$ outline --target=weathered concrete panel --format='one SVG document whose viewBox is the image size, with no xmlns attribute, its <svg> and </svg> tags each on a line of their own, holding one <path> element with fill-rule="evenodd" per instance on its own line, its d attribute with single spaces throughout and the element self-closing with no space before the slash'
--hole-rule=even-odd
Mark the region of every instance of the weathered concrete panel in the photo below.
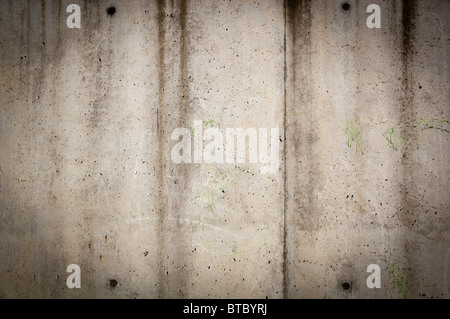
<svg viewBox="0 0 450 319">
<path fill-rule="evenodd" d="M 402 297 L 405 292 L 411 297 L 427 296 L 437 298 L 447 296 L 445 277 L 449 240 L 448 204 L 449 122 L 447 61 L 448 2 L 389 1 L 382 4 L 382 29 L 366 28 L 366 8 L 372 1 L 354 1 L 345 9 L 340 1 L 288 2 L 287 91 L 287 162 L 287 296 L 292 297 L 344 298 L 349 297 Z M 368 289 L 366 267 L 375 263 L 382 267 L 382 289 Z"/>
<path fill-rule="evenodd" d="M 260 175 L 257 164 L 174 164 L 170 157 L 172 131 L 179 127 L 193 127 L 195 119 L 203 121 L 205 127 L 282 127 L 284 15 L 279 3 L 226 3 L 163 1 L 134 2 L 116 4 L 116 14 L 107 15 L 108 2 L 83 3 L 82 29 L 67 29 L 65 22 L 65 10 L 69 2 L 3 2 L 1 11 L 10 13 L 2 18 L 2 150 L 1 154 L 2 182 L 2 282 L 15 289 L 2 289 L 3 297 L 246 297 L 275 298 L 282 295 L 282 267 L 283 187 L 282 174 Z M 83 281 L 82 290 L 65 288 L 66 268 L 71 262 L 81 266 Z"/>
<path fill-rule="evenodd" d="M 366 27 L 368 1 L 258 1 L 80 1 L 0 1 L 0 232 L 0 297 L 5 298 L 215 298 L 346 298 L 449 297 L 450 278 L 449 165 L 450 111 L 448 107 L 448 1 L 381 1 L 381 30 Z M 272 174 L 261 174 L 261 157 L 251 164 L 252 149 L 247 149 L 244 163 L 218 163 L 197 162 L 195 142 L 210 128 L 223 133 L 224 141 L 213 153 L 229 150 L 225 129 L 278 128 L 279 165 Z M 179 141 L 171 136 L 176 128 L 186 128 L 192 139 L 191 163 L 174 163 L 172 149 Z M 366 285 L 368 264 L 380 264 L 382 289 L 369 289 Z M 66 285 L 68 264 L 81 265 L 81 289 L 69 289 Z M 73 2 L 81 7 L 81 28 L 68 29 L 66 7 Z"/>
</svg>

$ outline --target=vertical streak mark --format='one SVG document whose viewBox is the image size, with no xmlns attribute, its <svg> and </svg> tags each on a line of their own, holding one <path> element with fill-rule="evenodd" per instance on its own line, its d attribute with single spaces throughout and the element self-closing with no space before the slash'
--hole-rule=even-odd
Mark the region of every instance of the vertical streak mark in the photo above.
<svg viewBox="0 0 450 319">
<path fill-rule="evenodd" d="M 158 267 L 158 277 L 159 281 L 158 286 L 158 298 L 164 298 L 163 284 L 164 272 L 163 266 L 164 238 L 162 238 L 164 231 L 165 205 L 164 201 L 165 197 L 164 186 L 164 155 L 164 139 L 162 126 L 163 124 L 163 98 L 165 82 L 164 76 L 165 70 L 165 54 L 164 50 L 165 38 L 165 0 L 160 0 L 157 2 L 158 8 L 158 14 L 157 18 L 158 28 L 158 43 L 159 47 L 158 54 L 159 59 L 158 64 L 159 68 L 158 73 L 158 100 L 156 124 L 157 128 L 158 148 L 158 164 L 156 168 L 158 171 L 157 176 L 158 182 L 157 209 L 158 223 L 157 227 L 158 239 L 157 249 Z"/>
<path fill-rule="evenodd" d="M 187 61 L 186 38 L 186 28 L 187 0 L 182 0 L 180 4 L 180 25 L 181 33 L 180 38 L 181 36 L 180 55 L 180 77 L 182 87 L 181 91 L 182 95 L 181 99 L 181 103 L 180 126 L 185 121 L 188 110 L 188 91 L 187 86 L 188 88 L 187 77 Z"/>
<path fill-rule="evenodd" d="M 415 122 L 415 112 L 413 102 L 415 97 L 411 84 L 411 78 L 413 74 L 410 69 L 410 64 L 412 61 L 414 53 L 414 46 L 413 48 L 415 29 L 415 21 L 417 14 L 417 0 L 402 0 L 402 26 L 403 26 L 401 43 L 402 43 L 401 53 L 402 65 L 402 85 L 403 95 L 401 104 L 400 121 L 403 126 L 401 135 L 412 138 L 415 135 L 411 124 Z M 401 168 L 402 176 L 401 193 L 402 191 L 401 206 L 401 212 L 399 218 L 403 225 L 410 225 L 415 213 L 415 208 L 420 206 L 413 194 L 414 184 L 414 174 L 418 167 L 413 167 L 414 163 L 409 160 L 413 151 L 413 147 L 405 149 L 403 154 Z M 405 232 L 404 236 L 404 244 L 406 263 L 411 267 L 409 253 L 413 251 L 409 249 L 409 234 Z"/>
<path fill-rule="evenodd" d="M 287 117 L 287 91 L 286 87 L 287 81 L 287 55 L 286 51 L 287 49 L 286 45 L 287 27 L 287 5 L 286 0 L 284 2 L 284 37 L 283 41 L 284 59 L 284 82 L 283 105 L 284 109 L 283 120 L 283 133 L 284 137 L 283 160 L 284 160 L 283 167 L 284 165 L 283 172 L 283 214 L 283 262 L 282 266 L 283 276 L 282 280 L 283 292 L 283 298 L 286 299 L 287 297 L 287 275 L 286 268 L 287 254 L 286 237 L 287 233 L 286 218 L 287 200 L 286 202 L 287 188 L 287 163 L 286 165 L 287 157 L 287 125 L 286 121 Z"/>
<path fill-rule="evenodd" d="M 290 237 L 290 229 L 313 232 L 317 223 L 313 220 L 317 210 L 317 203 L 313 196 L 316 188 L 316 181 L 320 180 L 318 163 L 313 159 L 315 152 L 307 153 L 301 163 L 298 159 L 306 147 L 312 148 L 318 140 L 314 134 L 315 128 L 311 126 L 312 119 L 311 110 L 312 89 L 311 50 L 312 43 L 311 36 L 312 21 L 311 0 L 285 0 L 285 94 L 284 129 L 285 137 L 284 154 L 285 158 L 284 167 L 285 172 L 284 181 L 284 232 L 283 271 L 284 297 L 288 298 L 296 293 L 291 281 L 299 284 L 296 272 L 290 272 L 291 263 L 297 255 L 297 250 L 291 248 L 299 239 L 294 230 L 292 234 L 293 238 Z M 305 108 L 307 113 L 300 118 L 297 114 L 301 107 L 302 113 Z M 310 187 L 306 188 L 301 180 L 306 180 Z M 307 133 L 302 136 L 293 133 Z M 297 211 L 299 206 L 303 206 L 301 211 Z M 286 173 L 289 169 L 289 179 Z M 306 171 L 302 170 L 306 165 Z"/>
</svg>

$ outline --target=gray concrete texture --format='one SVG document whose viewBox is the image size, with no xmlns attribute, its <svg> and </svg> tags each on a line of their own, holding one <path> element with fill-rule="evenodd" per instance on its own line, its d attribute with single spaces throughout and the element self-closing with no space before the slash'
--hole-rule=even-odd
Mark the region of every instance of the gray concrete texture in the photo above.
<svg viewBox="0 0 450 319">
<path fill-rule="evenodd" d="M 404 298 L 448 298 L 450 294 L 450 184 L 449 31 L 450 1 L 401 1 L 350 0 L 308 1 L 149 1 L 66 1 L 0 1 L 0 241 L 0 298 Z M 259 164 L 174 163 L 170 155 L 174 145 L 170 134 L 178 127 L 192 128 L 194 120 L 203 120 L 204 127 L 235 128 L 280 128 L 280 166 L 276 174 L 259 174 Z M 373 3 L 381 7 L 381 29 L 366 27 L 366 7 Z M 81 7 L 81 28 L 68 29 L 66 7 L 73 2 Z M 66 287 L 67 265 L 76 263 L 81 269 L 81 289 Z M 381 267 L 381 288 L 368 289 L 366 282 L 370 263 Z M 117 8 L 114 16 L 106 12 L 110 6 Z"/>
</svg>

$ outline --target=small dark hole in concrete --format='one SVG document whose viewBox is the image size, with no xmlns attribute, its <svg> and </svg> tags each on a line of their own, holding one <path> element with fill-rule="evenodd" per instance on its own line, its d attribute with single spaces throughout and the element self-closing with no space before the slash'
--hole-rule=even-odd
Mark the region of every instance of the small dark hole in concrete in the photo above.
<svg viewBox="0 0 450 319">
<path fill-rule="evenodd" d="M 117 286 L 118 282 L 118 281 L 114 279 L 110 279 L 112 280 L 109 280 L 109 286 L 113 288 L 115 288 Z"/>
<path fill-rule="evenodd" d="M 107 8 L 107 11 L 108 15 L 112 15 L 111 16 L 115 14 L 116 12 L 116 8 L 114 7 L 111 7 Z"/>
<path fill-rule="evenodd" d="M 350 8 L 350 4 L 348 3 L 344 3 L 342 6 L 342 8 L 344 11 L 348 11 Z"/>
<path fill-rule="evenodd" d="M 342 286 L 343 290 L 349 290 L 350 288 L 350 284 L 347 282 L 343 283 Z"/>
</svg>

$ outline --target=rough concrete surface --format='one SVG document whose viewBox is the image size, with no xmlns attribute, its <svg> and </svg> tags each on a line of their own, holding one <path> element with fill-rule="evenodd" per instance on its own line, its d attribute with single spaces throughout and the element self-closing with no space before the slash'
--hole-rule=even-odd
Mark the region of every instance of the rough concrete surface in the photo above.
<svg viewBox="0 0 450 319">
<path fill-rule="evenodd" d="M 448 298 L 450 294 L 450 185 L 449 30 L 450 2 L 445 0 L 249 1 L 166 0 L 104 1 L 61 0 L 24 1 L 0 0 L 0 298 Z M 279 164 L 273 174 L 261 174 L 261 162 L 251 162 L 249 148 L 243 163 L 174 162 L 171 153 L 177 141 L 171 137 L 175 128 L 188 128 L 194 140 L 211 127 L 225 132 L 227 128 L 279 128 L 279 135 L 268 144 L 279 147 Z M 66 267 L 75 263 L 81 268 L 81 288 L 68 288 Z M 367 28 L 368 5 L 377 3 L 381 9 L 381 28 Z M 381 267 L 381 288 L 368 288 L 366 282 L 370 263 Z M 67 27 L 68 5 L 79 4 L 81 11 L 81 28 Z"/>
</svg>

